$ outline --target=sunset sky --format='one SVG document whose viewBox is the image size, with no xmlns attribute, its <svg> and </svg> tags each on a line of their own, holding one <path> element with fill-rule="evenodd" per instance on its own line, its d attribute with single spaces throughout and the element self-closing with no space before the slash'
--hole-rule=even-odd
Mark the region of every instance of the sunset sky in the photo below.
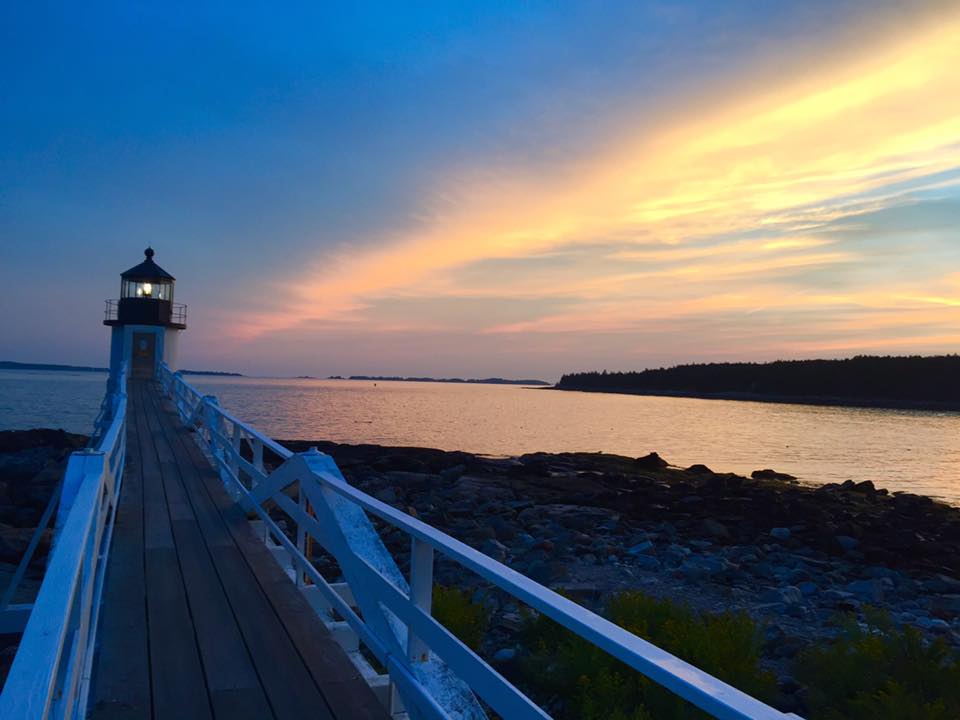
<svg viewBox="0 0 960 720">
<path fill-rule="evenodd" d="M 960 352 L 960 2 L 811 1 L 799 2 L 487 2 L 232 4 L 104 3 L 57 5 L 4 3 L 0 13 L 0 359 L 103 365 L 107 360 L 108 330 L 101 325 L 104 299 L 119 296 L 119 275 L 153 245 L 158 263 L 177 277 L 176 300 L 190 305 L 180 364 L 255 374 L 399 374 L 557 378 L 565 370 L 642 368 L 679 362 Z"/>
</svg>

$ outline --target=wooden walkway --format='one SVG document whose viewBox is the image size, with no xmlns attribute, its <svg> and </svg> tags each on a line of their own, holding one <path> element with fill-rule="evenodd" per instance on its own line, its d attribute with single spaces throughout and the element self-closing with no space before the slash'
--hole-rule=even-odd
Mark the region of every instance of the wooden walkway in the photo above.
<svg viewBox="0 0 960 720">
<path fill-rule="evenodd" d="M 306 720 L 340 718 L 385 720 L 388 716 L 347 657 L 247 523 L 245 515 L 227 495 L 218 476 L 152 382 L 134 379 L 129 385 L 127 445 L 128 458 L 107 571 L 89 703 L 89 717 L 100 720 L 119 718 L 169 720 L 270 718 Z"/>
</svg>

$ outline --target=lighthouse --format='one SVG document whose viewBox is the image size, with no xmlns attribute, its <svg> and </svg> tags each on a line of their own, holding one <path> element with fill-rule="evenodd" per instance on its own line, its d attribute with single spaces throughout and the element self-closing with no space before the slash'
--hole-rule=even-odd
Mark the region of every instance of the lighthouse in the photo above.
<svg viewBox="0 0 960 720">
<path fill-rule="evenodd" d="M 179 333 L 186 329 L 186 305 L 173 303 L 175 278 L 154 262 L 155 251 L 149 247 L 144 252 L 145 260 L 121 274 L 120 300 L 107 300 L 104 324 L 111 328 L 110 372 L 112 378 L 116 376 L 124 362 L 128 363 L 129 372 L 132 377 L 153 378 L 161 362 L 166 362 L 171 369 L 177 369 L 176 360 Z"/>
</svg>

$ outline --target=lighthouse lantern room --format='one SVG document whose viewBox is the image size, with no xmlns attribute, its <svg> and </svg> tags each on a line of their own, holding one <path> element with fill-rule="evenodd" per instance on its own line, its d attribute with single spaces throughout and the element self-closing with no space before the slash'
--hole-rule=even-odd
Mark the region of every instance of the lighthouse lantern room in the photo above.
<svg viewBox="0 0 960 720">
<path fill-rule="evenodd" d="M 145 251 L 145 260 L 121 274 L 121 294 L 119 300 L 107 300 L 104 324 L 111 327 L 110 371 L 114 378 L 125 360 L 133 377 L 154 377 L 161 361 L 165 361 L 172 369 L 176 369 L 177 343 L 179 332 L 186 328 L 186 305 L 173 303 L 175 278 L 154 262 L 154 250 L 148 247 Z"/>
</svg>

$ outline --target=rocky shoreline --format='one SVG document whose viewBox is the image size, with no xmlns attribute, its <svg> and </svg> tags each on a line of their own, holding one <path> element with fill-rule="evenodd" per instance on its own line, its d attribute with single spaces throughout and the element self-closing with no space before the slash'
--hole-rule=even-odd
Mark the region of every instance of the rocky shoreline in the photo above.
<svg viewBox="0 0 960 720">
<path fill-rule="evenodd" d="M 318 441 L 281 441 L 297 452 L 313 446 L 333 456 L 350 482 L 383 501 L 416 516 L 515 569 L 598 610 L 612 594 L 634 590 L 688 604 L 701 611 L 744 611 L 760 622 L 765 637 L 763 664 L 777 674 L 786 697 L 796 690 L 788 670 L 791 659 L 805 647 L 831 639 L 837 632 L 837 615 L 876 607 L 887 611 L 896 624 L 916 627 L 929 637 L 940 637 L 960 649 L 960 509 L 920 496 L 877 489 L 868 479 L 810 488 L 771 470 L 759 470 L 749 477 L 713 472 L 706 466 L 673 467 L 654 452 L 639 459 L 599 453 L 535 453 L 507 459 L 431 449 L 338 444 Z M 60 431 L 0 432 L 0 571 L 9 576 L 30 537 L 70 451 L 83 446 L 85 438 Z M 524 651 L 516 634 L 524 623 L 523 609 L 512 599 L 452 563 L 439 560 L 435 571 L 438 583 L 465 588 L 492 613 L 481 653 L 496 663 L 508 663 Z M 382 527 L 382 536 L 404 570 L 409 562 L 409 539 L 401 532 Z M 13 649 L 12 638 L 0 638 L 0 666 Z"/>
<path fill-rule="evenodd" d="M 87 437 L 48 428 L 22 431 L 0 431 L 0 595 L 4 592 L 26 550 L 57 483 L 62 478 L 67 458 L 72 451 L 85 447 Z M 36 553 L 12 601 L 17 602 L 31 602 L 36 593 L 42 578 L 52 531 L 46 530 L 42 537 Z M 0 688 L 8 671 L 17 647 L 18 635 L 0 635 Z"/>
<path fill-rule="evenodd" d="M 896 624 L 909 625 L 960 648 L 960 510 L 923 496 L 879 490 L 868 480 L 810 488 L 771 470 L 758 470 L 752 477 L 715 473 L 703 465 L 675 468 L 654 453 L 640 458 L 588 453 L 530 454 L 512 458 L 494 458 L 440 450 L 294 441 L 282 441 L 297 452 L 313 446 L 334 456 L 350 483 L 448 533 L 517 570 L 598 609 L 611 594 L 631 590 L 683 602 L 703 611 L 745 611 L 764 627 L 764 665 L 777 673 L 787 697 L 793 689 L 786 668 L 798 651 L 836 636 L 838 615 L 876 607 L 887 611 Z M 494 613 L 484 650 L 490 658 L 508 660 L 520 651 L 514 634 L 522 620 L 518 604 L 449 563 L 439 563 L 437 582 L 466 586 Z M 410 547 L 403 533 L 386 531 L 383 537 L 404 566 Z"/>
</svg>

